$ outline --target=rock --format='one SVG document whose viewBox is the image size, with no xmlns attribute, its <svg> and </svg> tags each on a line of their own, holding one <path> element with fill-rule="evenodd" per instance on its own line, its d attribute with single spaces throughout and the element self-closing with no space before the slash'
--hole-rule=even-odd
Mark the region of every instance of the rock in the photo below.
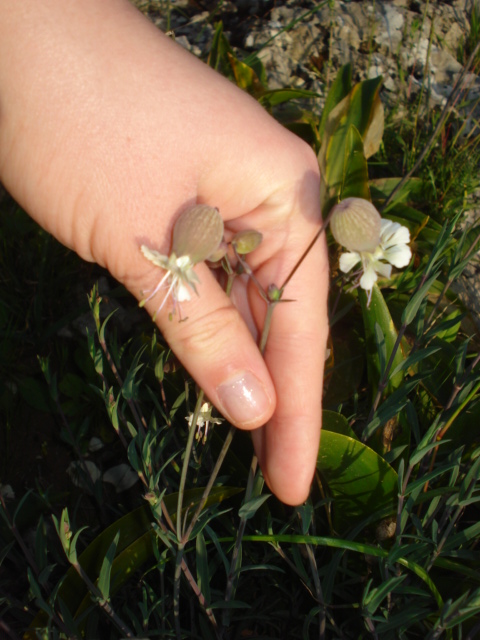
<svg viewBox="0 0 480 640">
<path fill-rule="evenodd" d="M 403 31 L 405 20 L 403 13 L 398 8 L 393 5 L 387 4 L 383 4 L 381 11 L 381 19 L 377 29 L 378 31 L 375 36 L 375 41 L 383 53 L 392 53 L 397 51 L 403 39 Z"/>
</svg>

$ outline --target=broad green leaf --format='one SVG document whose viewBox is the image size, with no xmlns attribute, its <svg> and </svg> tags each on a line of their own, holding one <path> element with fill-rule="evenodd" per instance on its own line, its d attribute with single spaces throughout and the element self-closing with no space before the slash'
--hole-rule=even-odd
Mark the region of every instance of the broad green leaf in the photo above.
<svg viewBox="0 0 480 640">
<path fill-rule="evenodd" d="M 371 294 L 370 305 L 367 305 L 367 294 L 362 290 L 358 291 L 361 304 L 365 330 L 367 367 L 370 385 L 375 396 L 379 383 L 384 373 L 382 369 L 382 357 L 377 346 L 376 339 L 378 332 L 377 324 L 382 331 L 384 342 L 384 360 L 388 363 L 398 336 L 388 307 L 378 286 L 374 284 Z M 391 370 L 394 375 L 390 375 L 385 390 L 388 395 L 400 386 L 403 380 L 403 373 L 400 366 L 404 360 L 401 344 L 395 354 Z"/>
<path fill-rule="evenodd" d="M 383 131 L 383 113 L 378 110 L 379 93 L 382 77 L 361 82 L 355 85 L 348 95 L 331 110 L 327 118 L 318 159 L 322 176 L 321 203 L 326 214 L 333 203 L 338 199 L 343 183 L 347 137 L 351 124 L 357 129 L 365 145 L 366 140 L 369 146 L 368 151 L 370 155 L 375 149 L 375 144 L 379 146 L 382 137 L 378 138 L 379 130 Z M 373 129 L 369 138 L 369 128 Z M 379 118 L 382 122 L 381 127 L 378 122 Z"/>
<path fill-rule="evenodd" d="M 373 101 L 369 123 L 363 136 L 363 144 L 365 157 L 369 158 L 375 154 L 379 149 L 382 141 L 384 130 L 384 108 L 380 98 L 379 93 L 377 93 Z"/>
<path fill-rule="evenodd" d="M 352 124 L 349 128 L 346 136 L 343 180 L 340 199 L 342 200 L 351 197 L 361 198 L 370 201 L 371 199 L 368 183 L 368 166 L 364 151 L 364 144 L 361 136 L 356 127 Z"/>
<path fill-rule="evenodd" d="M 348 420 L 341 414 L 330 410 L 323 410 L 322 415 L 322 429 L 347 436 L 354 439 L 358 439 L 355 433 L 348 424 Z"/>
<path fill-rule="evenodd" d="M 372 449 L 357 440 L 341 434 L 323 430 L 317 462 L 317 468 L 334 498 L 333 507 L 335 528 L 339 531 L 345 531 L 360 520 L 383 508 L 390 507 L 394 511 L 397 492 L 397 473 Z"/>
<path fill-rule="evenodd" d="M 346 64 L 339 70 L 328 93 L 322 115 L 320 125 L 320 135 L 322 139 L 323 137 L 327 120 L 331 112 L 349 93 L 351 89 L 352 71 L 351 64 Z"/>
<path fill-rule="evenodd" d="M 111 543 L 103 560 L 99 576 L 97 585 L 104 599 L 107 600 L 110 596 L 110 584 L 112 564 L 115 557 L 120 535 L 120 531 L 118 531 Z"/>
<path fill-rule="evenodd" d="M 55 410 L 54 406 L 50 398 L 49 390 L 44 381 L 45 380 L 38 380 L 33 377 L 27 376 L 22 378 L 19 384 L 19 390 L 23 401 L 31 407 L 44 412 L 54 412 Z"/>
</svg>

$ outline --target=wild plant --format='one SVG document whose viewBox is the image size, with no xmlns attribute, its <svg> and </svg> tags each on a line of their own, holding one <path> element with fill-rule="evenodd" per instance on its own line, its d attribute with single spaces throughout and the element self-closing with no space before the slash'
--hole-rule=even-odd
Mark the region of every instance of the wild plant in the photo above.
<svg viewBox="0 0 480 640">
<path fill-rule="evenodd" d="M 0 630 L 9 638 L 181 637 L 222 638 L 475 638 L 480 630 L 480 595 L 478 542 L 480 375 L 478 333 L 452 288 L 480 246 L 480 228 L 462 223 L 468 199 L 450 198 L 438 212 L 439 193 L 428 174 L 416 175 L 417 166 L 405 178 L 377 173 L 384 153 L 384 112 L 380 99 L 381 77 L 353 83 L 351 66 L 345 66 L 332 84 L 320 119 L 300 110 L 297 121 L 285 123 L 315 145 L 322 174 L 321 200 L 325 221 L 294 269 L 298 269 L 319 234 L 327 233 L 331 260 L 330 339 L 323 398 L 323 432 L 310 500 L 296 508 L 286 508 L 267 491 L 247 434 L 235 430 L 218 415 L 181 367 L 153 325 L 145 324 L 126 339 L 120 336 L 115 311 L 104 317 L 102 297 L 96 285 L 88 298 L 94 324 L 82 344 L 90 359 L 86 383 L 78 382 L 77 406 L 90 394 L 96 401 L 97 424 L 74 411 L 51 357 L 39 362 L 64 434 L 78 460 L 77 475 L 84 492 L 74 501 L 46 492 L 31 492 L 13 504 L 1 493 Z M 226 249 L 216 210 L 202 205 L 179 220 L 170 255 L 164 257 L 149 246 L 141 251 L 162 270 L 156 294 L 168 293 L 159 303 L 171 306 L 173 323 L 196 290 L 191 266 L 210 257 L 224 273 L 227 293 L 239 273 L 254 278 L 247 261 L 262 239 L 255 229 L 236 237 Z M 218 24 L 208 62 L 223 70 L 274 114 L 279 104 L 314 97 L 298 90 L 268 90 L 259 59 L 237 60 Z M 93 453 L 86 448 L 93 436 L 113 450 L 128 488 L 107 500 L 101 474 L 93 475 Z M 464 137 L 464 119 L 453 111 L 451 98 L 425 145 L 422 162 L 445 131 L 447 116 L 458 148 L 479 154 L 477 144 Z M 260 349 L 268 341 L 269 321 L 291 276 L 260 292 L 268 309 Z M 190 240 L 204 224 L 207 228 L 205 248 Z M 8 589 L 16 574 L 21 574 L 23 592 L 12 595 Z M 81 501 L 86 501 L 95 514 L 87 527 Z M 376 158 L 374 178 L 370 164 Z"/>
</svg>

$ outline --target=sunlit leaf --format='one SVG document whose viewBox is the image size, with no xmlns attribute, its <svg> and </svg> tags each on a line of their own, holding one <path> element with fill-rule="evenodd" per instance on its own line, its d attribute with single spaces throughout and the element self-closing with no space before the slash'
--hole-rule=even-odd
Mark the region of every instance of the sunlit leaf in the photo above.
<svg viewBox="0 0 480 640">
<path fill-rule="evenodd" d="M 388 507 L 394 510 L 397 492 L 397 474 L 391 466 L 385 462 L 381 456 L 360 441 L 344 435 L 323 430 L 317 462 L 317 468 L 334 499 L 333 508 L 335 528 L 339 531 L 344 531 L 360 520 L 381 509 Z"/>
<path fill-rule="evenodd" d="M 318 94 L 309 90 L 288 88 L 282 88 L 284 89 L 279 89 L 264 91 L 262 95 L 259 98 L 259 103 L 267 107 L 272 107 L 297 99 L 307 99 L 318 98 Z"/>
<path fill-rule="evenodd" d="M 265 88 L 254 70 L 246 64 L 242 62 L 231 53 L 229 52 L 227 55 L 234 74 L 235 80 L 238 87 L 246 91 L 255 98 L 257 99 L 265 93 Z"/>
<path fill-rule="evenodd" d="M 349 93 L 351 89 L 352 69 L 351 64 L 346 64 L 338 71 L 336 76 L 328 93 L 322 115 L 320 125 L 320 135 L 322 139 L 323 137 L 327 120 L 331 112 Z"/>
<path fill-rule="evenodd" d="M 371 199 L 368 183 L 368 167 L 364 151 L 364 146 L 361 135 L 353 124 L 348 128 L 345 144 L 345 151 L 343 181 L 340 196 L 341 200 L 351 197 L 361 198 L 370 201 Z"/>
<path fill-rule="evenodd" d="M 344 175 L 345 157 L 347 146 L 347 136 L 352 124 L 356 128 L 364 142 L 367 137 L 370 125 L 379 126 L 375 118 L 380 116 L 376 106 L 382 78 L 369 79 L 355 85 L 348 95 L 331 110 L 326 120 L 322 143 L 318 157 L 322 178 L 321 202 L 326 214 L 332 204 L 339 196 L 343 182 Z"/>
</svg>

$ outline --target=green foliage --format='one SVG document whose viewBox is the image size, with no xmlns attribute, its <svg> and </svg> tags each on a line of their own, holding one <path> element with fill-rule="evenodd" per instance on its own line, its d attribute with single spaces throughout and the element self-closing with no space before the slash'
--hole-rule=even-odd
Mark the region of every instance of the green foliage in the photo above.
<svg viewBox="0 0 480 640">
<path fill-rule="evenodd" d="M 84 311 L 85 303 L 66 307 L 76 280 L 88 291 L 93 273 L 36 226 L 7 198 L 1 212 L 0 369 L 7 378 L 0 400 L 6 426 L 2 434 L 1 481 L 9 484 L 9 456 L 18 445 L 13 431 L 23 421 L 49 420 L 68 462 L 77 462 L 81 487 L 69 482 L 45 492 L 44 477 L 34 477 L 36 488 L 12 501 L 0 493 L 0 620 L 23 638 L 109 637 L 300 638 L 473 638 L 478 635 L 480 608 L 479 502 L 480 498 L 480 344 L 453 289 L 480 243 L 478 229 L 462 226 L 463 213 L 478 182 L 478 139 L 464 138 L 462 115 L 444 126 L 427 165 L 406 180 L 400 179 L 413 164 L 439 113 L 428 113 L 424 124 L 412 115 L 395 128 L 388 112 L 385 121 L 379 97 L 380 77 L 352 84 L 353 68 L 342 67 L 330 88 L 321 118 L 301 103 L 315 96 L 292 88 L 270 90 L 259 56 L 240 58 L 217 23 L 208 63 L 250 94 L 285 125 L 303 135 L 317 151 L 324 179 L 322 194 L 325 216 L 333 202 L 352 196 L 370 199 L 386 217 L 410 228 L 413 257 L 410 266 L 375 285 L 370 300 L 338 275 L 338 250 L 330 245 L 332 271 L 330 355 L 326 364 L 322 441 L 310 500 L 296 509 L 287 508 L 266 491 L 247 433 L 237 433 L 228 425 L 212 425 L 205 439 L 197 437 L 196 422 L 205 401 L 145 315 L 123 332 L 118 315 L 94 287 L 89 297 L 91 321 L 84 335 L 62 335 Z M 119 461 L 132 474 L 130 488 L 112 487 L 104 479 Z M 116 288 L 107 296 L 133 315 L 136 304 Z M 282 299 L 278 288 L 265 295 L 272 307 Z M 287 117 L 279 106 L 295 107 Z"/>
</svg>

